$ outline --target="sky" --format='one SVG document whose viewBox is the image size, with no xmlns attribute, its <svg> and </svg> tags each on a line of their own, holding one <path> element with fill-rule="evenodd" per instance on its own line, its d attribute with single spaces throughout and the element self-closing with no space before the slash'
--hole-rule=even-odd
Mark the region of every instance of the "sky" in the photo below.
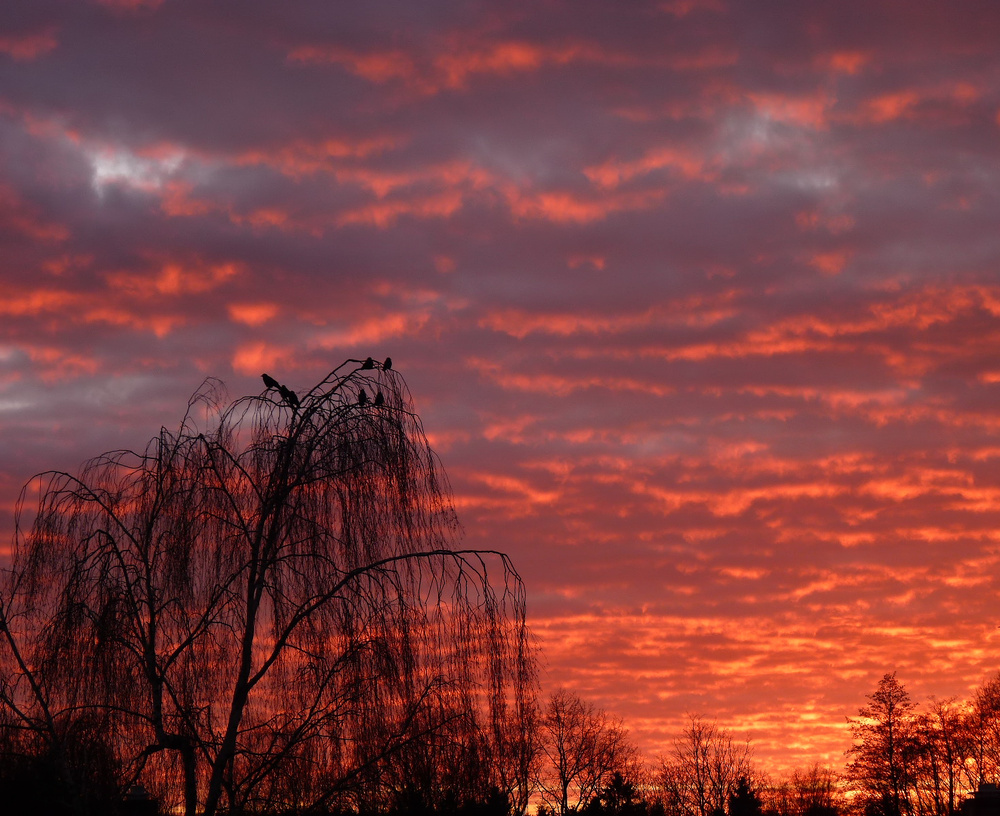
<svg viewBox="0 0 1000 816">
<path fill-rule="evenodd" d="M 507 551 L 527 584 L 530 624 L 543 652 L 543 688 L 566 687 L 620 717 L 650 759 L 668 750 L 688 714 L 701 714 L 752 740 L 758 762 L 773 770 L 844 760 L 848 723 L 885 672 L 895 671 L 915 699 L 967 697 L 1000 666 L 1000 5 L 990 0 L 756 0 L 389 2 L 222 0 L 5 0 L 0 12 L 0 544 L 9 547 L 17 491 L 38 470 L 68 469 L 109 448 L 141 448 L 161 427 L 179 424 L 187 399 L 207 376 L 223 378 L 233 396 L 260 392 L 262 371 L 305 390 L 347 358 L 392 356 L 449 476 L 468 545 Z"/>
</svg>

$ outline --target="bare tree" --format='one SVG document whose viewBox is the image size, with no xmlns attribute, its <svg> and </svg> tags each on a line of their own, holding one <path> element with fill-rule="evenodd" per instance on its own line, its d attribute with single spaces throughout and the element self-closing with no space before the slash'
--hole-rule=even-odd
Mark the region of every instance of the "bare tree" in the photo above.
<svg viewBox="0 0 1000 816">
<path fill-rule="evenodd" d="M 708 816 L 727 812 L 729 800 L 736 792 L 741 780 L 747 784 L 755 778 L 752 760 L 753 753 L 749 741 L 737 742 L 729 731 L 697 715 L 692 715 L 681 737 L 675 740 L 671 754 L 661 759 L 659 781 L 666 811 L 684 816 Z"/>
<path fill-rule="evenodd" d="M 792 773 L 792 785 L 795 792 L 796 809 L 799 816 L 834 816 L 845 809 L 843 798 L 837 787 L 837 779 L 832 769 L 816 764 L 804 770 L 797 770 Z"/>
<path fill-rule="evenodd" d="M 846 810 L 846 805 L 837 785 L 837 779 L 832 769 L 822 766 L 817 763 L 805 769 L 797 769 L 779 783 L 768 786 L 765 812 L 773 812 L 781 816 L 834 816 Z"/>
<path fill-rule="evenodd" d="M 577 811 L 589 804 L 611 781 L 617 771 L 625 781 L 632 781 L 639 763 L 637 750 L 629 740 L 627 732 L 620 721 L 565 689 L 560 689 L 552 694 L 541 717 L 539 730 L 540 752 L 538 771 L 538 788 L 545 807 L 563 816 Z"/>
<path fill-rule="evenodd" d="M 952 699 L 942 701 L 931 698 L 926 710 L 915 717 L 913 738 L 914 768 L 914 805 L 917 813 L 932 816 L 951 816 L 959 810 L 962 802 L 971 791 L 967 784 L 967 769 L 974 754 L 967 712 Z"/>
<path fill-rule="evenodd" d="M 348 804 L 390 796 L 376 782 L 415 745 L 462 744 L 462 761 L 479 763 L 476 781 L 501 788 L 515 801 L 527 801 L 528 775 L 497 764 L 528 752 L 522 725 L 531 718 L 534 665 L 525 627 L 523 586 L 505 554 L 459 549 L 459 529 L 444 476 L 426 438 L 398 372 L 349 360 L 302 396 L 282 387 L 226 405 L 221 384 L 210 380 L 192 399 L 177 432 L 162 430 L 143 452 L 117 451 L 92 459 L 79 474 L 42 473 L 22 495 L 12 564 L 0 586 L 0 706 L 10 727 L 59 757 L 69 727 L 84 718 L 110 747 L 122 788 L 138 780 L 190 815 L 295 802 L 296 806 Z M 358 396 L 365 386 L 383 398 L 360 405 Z"/>
<path fill-rule="evenodd" d="M 985 783 L 997 784 L 1000 780 L 1000 673 L 987 680 L 977 691 L 972 702 L 972 710 L 968 722 L 973 760 L 969 767 L 971 772 L 969 781 L 972 787 L 976 788 Z"/>
<path fill-rule="evenodd" d="M 869 812 L 878 816 L 907 816 L 913 812 L 914 803 L 912 796 L 915 767 L 915 706 L 905 688 L 896 678 L 895 673 L 886 673 L 880 681 L 876 690 L 868 696 L 869 704 L 859 709 L 859 718 L 850 720 L 855 743 L 847 752 L 850 759 L 846 769 L 847 777 L 861 795 Z"/>
</svg>

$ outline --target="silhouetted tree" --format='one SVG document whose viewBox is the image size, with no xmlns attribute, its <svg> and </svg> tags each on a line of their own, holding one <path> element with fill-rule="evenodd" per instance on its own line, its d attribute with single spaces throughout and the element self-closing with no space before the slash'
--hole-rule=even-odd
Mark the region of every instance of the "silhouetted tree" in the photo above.
<svg viewBox="0 0 1000 816">
<path fill-rule="evenodd" d="M 792 803 L 791 816 L 835 816 L 844 810 L 843 798 L 837 786 L 836 776 L 830 768 L 821 766 L 817 763 L 806 769 L 798 769 L 792 772 L 790 780 L 791 799 Z"/>
<path fill-rule="evenodd" d="M 691 716 L 682 736 L 675 740 L 671 754 L 661 759 L 659 780 L 665 811 L 683 816 L 706 816 L 724 813 L 741 779 L 748 780 L 753 779 L 752 750 L 749 741 L 737 743 L 730 732 L 698 716 Z"/>
<path fill-rule="evenodd" d="M 626 782 L 638 763 L 638 753 L 621 722 L 564 688 L 552 694 L 540 720 L 539 734 L 540 752 L 537 780 L 543 806 L 560 816 L 575 812 L 589 804 L 612 779 L 617 771 Z"/>
<path fill-rule="evenodd" d="M 764 800 L 763 811 L 774 816 L 838 816 L 845 808 L 842 796 L 838 789 L 835 773 L 829 768 L 821 766 L 817 763 L 806 769 L 795 769 L 787 776 L 776 781 L 771 780 L 762 790 Z"/>
<path fill-rule="evenodd" d="M 997 784 L 1000 780 L 1000 674 L 997 674 L 982 685 L 977 691 L 972 702 L 972 708 L 968 724 L 968 730 L 970 737 L 970 750 L 973 761 L 969 766 L 971 773 L 969 780 L 971 787 L 976 788 L 985 783 Z"/>
<path fill-rule="evenodd" d="M 762 810 L 762 800 L 755 786 L 748 777 L 744 776 L 738 779 L 734 788 L 728 796 L 728 816 L 761 816 Z"/>
<path fill-rule="evenodd" d="M 59 742 L 39 746 L 30 732 L 16 727 L 7 719 L 0 728 L 0 811 L 12 814 L 45 814 L 49 816 L 107 816 L 118 812 L 115 806 L 119 798 L 113 758 L 104 734 L 88 716 L 82 715 L 60 722 Z"/>
<path fill-rule="evenodd" d="M 929 702 L 928 709 L 915 717 L 913 728 L 913 747 L 914 807 L 918 814 L 930 816 L 952 816 L 960 809 L 961 802 L 970 791 L 966 784 L 968 760 L 972 758 L 972 742 L 966 714 L 954 700 L 939 701 L 933 699 Z"/>
<path fill-rule="evenodd" d="M 136 780 L 192 814 L 295 806 L 330 807 L 392 804 L 383 783 L 408 756 L 422 752 L 441 764 L 430 777 L 434 783 L 467 770 L 479 796 L 497 788 L 511 801 L 527 803 L 529 742 L 524 728 L 533 715 L 533 661 L 525 627 L 523 585 L 504 553 L 462 550 L 447 486 L 400 376 L 387 365 L 371 371 L 347 363 L 295 400 L 271 390 L 226 406 L 220 384 L 211 380 L 195 394 L 177 431 L 162 430 L 143 452 L 115 451 L 89 461 L 79 475 L 42 473 L 21 496 L 13 560 L 0 589 L 0 722 L 19 735 L 28 753 L 54 757 L 65 780 L 76 771 L 66 736 L 80 722 L 107 742 L 120 791 Z M 358 405 L 358 396 L 369 382 L 383 391 L 385 406 Z"/>
<path fill-rule="evenodd" d="M 909 816 L 913 811 L 913 802 L 910 794 L 914 783 L 914 704 L 905 688 L 896 678 L 895 673 L 887 673 L 881 679 L 875 692 L 868 695 L 869 704 L 859 709 L 859 718 L 849 720 L 855 744 L 846 752 L 850 760 L 846 768 L 847 777 L 861 796 L 867 812 L 873 816 Z"/>
<path fill-rule="evenodd" d="M 611 816 L 644 816 L 649 810 L 649 804 L 643 796 L 636 782 L 628 779 L 619 771 L 615 771 L 606 787 L 601 792 L 596 801 L 600 804 L 601 813 Z"/>
<path fill-rule="evenodd" d="M 582 811 L 587 816 L 644 816 L 648 811 L 648 804 L 642 796 L 636 783 L 626 778 L 619 770 L 612 774 L 610 781 L 590 802 Z"/>
</svg>

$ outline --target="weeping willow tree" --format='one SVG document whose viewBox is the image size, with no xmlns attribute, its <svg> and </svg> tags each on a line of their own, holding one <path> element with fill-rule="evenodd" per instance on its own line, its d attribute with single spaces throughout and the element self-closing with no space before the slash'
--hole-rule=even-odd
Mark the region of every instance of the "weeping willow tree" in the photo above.
<svg viewBox="0 0 1000 816">
<path fill-rule="evenodd" d="M 347 361 L 304 395 L 273 387 L 226 405 L 222 384 L 209 380 L 192 398 L 178 431 L 161 430 L 143 452 L 115 451 L 90 460 L 78 475 L 44 472 L 22 492 L 12 563 L 0 587 L 0 723 L 10 739 L 52 756 L 73 787 L 75 733 L 98 734 L 120 791 L 137 782 L 191 815 L 281 808 L 383 810 L 397 805 L 410 764 L 422 765 L 425 806 L 450 783 L 468 800 L 501 790 L 517 810 L 527 805 L 534 666 L 526 628 L 523 585 L 506 554 L 462 549 L 447 484 L 399 373 L 376 364 Z"/>
</svg>

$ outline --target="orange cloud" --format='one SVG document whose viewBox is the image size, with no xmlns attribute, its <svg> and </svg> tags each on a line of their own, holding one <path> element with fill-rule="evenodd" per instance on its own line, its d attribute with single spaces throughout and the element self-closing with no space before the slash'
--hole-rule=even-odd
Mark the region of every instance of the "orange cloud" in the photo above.
<svg viewBox="0 0 1000 816">
<path fill-rule="evenodd" d="M 291 216 L 285 211 L 277 207 L 258 208 L 244 215 L 231 214 L 231 220 L 238 224 L 247 224 L 256 229 L 267 227 L 283 229 L 289 225 Z"/>
<path fill-rule="evenodd" d="M 871 123 L 880 124 L 895 120 L 910 112 L 921 100 L 921 96 L 916 90 L 910 89 L 881 95 L 866 101 L 861 114 L 863 120 Z"/>
<path fill-rule="evenodd" d="M 945 114 L 941 109 L 949 107 L 953 110 L 966 108 L 978 100 L 982 94 L 978 87 L 970 82 L 960 81 L 940 84 L 922 88 L 906 88 L 878 95 L 868 99 L 862 104 L 854 115 L 848 118 L 862 124 L 884 124 L 903 119 L 925 118 L 930 119 L 941 119 Z"/>
<path fill-rule="evenodd" d="M 855 76 L 872 61 L 871 54 L 859 51 L 839 51 L 824 56 L 820 62 L 834 72 Z"/>
<path fill-rule="evenodd" d="M 600 165 L 584 168 L 584 174 L 593 182 L 604 188 L 613 189 L 637 176 L 645 175 L 660 170 L 670 170 L 686 180 L 716 181 L 717 171 L 707 168 L 705 157 L 683 148 L 666 147 L 652 150 L 638 160 L 623 162 L 616 159 L 608 160 Z"/>
<path fill-rule="evenodd" d="M 90 266 L 94 260 L 94 255 L 87 253 L 80 253 L 78 254 L 64 254 L 58 257 L 43 262 L 42 267 L 46 272 L 56 276 L 61 276 L 71 271 L 79 269 L 84 269 Z"/>
<path fill-rule="evenodd" d="M 114 302 L 114 294 L 110 302 L 104 293 L 94 292 L 75 292 L 46 286 L 39 289 L 28 289 L 18 292 L 10 291 L 0 305 L 0 313 L 13 317 L 50 317 L 65 325 L 105 324 L 152 332 L 160 338 L 187 321 L 182 314 L 163 313 L 148 315 L 137 312 L 132 304 L 118 304 Z M 37 358 L 44 363 L 48 358 L 42 355 Z"/>
<path fill-rule="evenodd" d="M 531 313 L 518 309 L 490 310 L 479 319 L 478 325 L 522 339 L 533 333 L 567 336 L 582 334 L 620 334 L 653 326 L 666 326 L 673 325 L 706 327 L 731 317 L 738 312 L 732 303 L 736 293 L 731 291 L 714 296 L 698 296 L 683 298 L 636 313 L 622 314 L 598 314 L 545 312 Z"/>
<path fill-rule="evenodd" d="M 297 361 L 301 356 L 301 349 L 295 344 L 275 344 L 262 341 L 255 341 L 238 345 L 234 350 L 231 363 L 233 370 L 241 374 L 259 377 L 261 373 L 267 370 L 295 370 Z"/>
<path fill-rule="evenodd" d="M 310 46 L 300 46 L 291 50 L 288 54 L 289 61 L 307 64 L 338 64 L 356 74 L 376 83 L 382 83 L 395 79 L 417 79 L 417 71 L 413 60 L 405 52 L 398 50 L 363 53 L 350 49 L 338 47 Z"/>
<path fill-rule="evenodd" d="M 416 333 L 425 327 L 431 318 L 430 310 L 426 308 L 392 313 L 383 313 L 358 320 L 342 328 L 334 330 L 317 330 L 310 340 L 310 347 L 325 349 L 333 348 L 337 349 L 376 345 L 389 338 Z"/>
<path fill-rule="evenodd" d="M 425 63 L 418 63 L 411 55 L 399 49 L 375 50 L 368 52 L 337 46 L 300 46 L 288 51 L 288 60 L 302 64 L 336 64 L 376 84 L 398 81 L 422 94 L 431 95 L 446 90 L 463 90 L 474 75 L 507 76 L 514 73 L 534 72 L 546 66 L 563 66 L 574 63 L 587 63 L 622 67 L 640 65 L 642 60 L 632 53 L 609 51 L 594 43 L 583 41 L 556 44 L 510 39 L 484 43 L 461 35 L 454 38 L 442 52 Z"/>
<path fill-rule="evenodd" d="M 816 210 L 796 212 L 795 222 L 798 227 L 805 231 L 817 230 L 821 228 L 834 235 L 838 235 L 853 229 L 856 224 L 854 217 L 848 214 L 841 213 L 835 214 L 826 214 Z"/>
<path fill-rule="evenodd" d="M 4 298 L 0 299 L 0 312 L 13 317 L 36 316 L 48 312 L 58 312 L 70 309 L 81 302 L 82 296 L 72 292 L 45 287 L 40 289 L 5 292 Z"/>
<path fill-rule="evenodd" d="M 809 264 L 825 275 L 836 275 L 841 273 L 854 253 L 850 250 L 839 250 L 836 251 L 814 254 L 809 260 Z"/>
<path fill-rule="evenodd" d="M 457 88 L 464 86 L 469 76 L 478 73 L 501 75 L 517 72 L 537 70 L 543 63 L 550 62 L 562 64 L 573 60 L 577 55 L 576 49 L 570 48 L 559 52 L 526 42 L 509 41 L 494 44 L 459 54 L 444 54 L 436 60 L 436 66 L 443 76 L 448 87 Z"/>
<path fill-rule="evenodd" d="M 320 238 L 331 227 L 364 225 L 387 229 L 406 216 L 423 219 L 450 217 L 463 207 L 467 195 L 489 188 L 496 181 L 492 173 L 468 161 L 457 160 L 450 162 L 394 172 L 342 165 L 322 167 L 341 183 L 357 185 L 373 194 L 377 200 L 329 212 L 274 205 L 242 211 L 233 203 L 194 197 L 192 184 L 180 181 L 171 181 L 153 191 L 160 195 L 160 207 L 167 215 L 192 217 L 212 212 L 222 212 L 234 224 L 258 230 L 277 229 L 288 233 L 303 232 Z M 291 168 L 279 165 L 286 160 L 278 156 L 276 165 L 262 154 L 253 157 L 253 163 L 269 163 L 293 175 L 315 172 L 321 167 L 307 162 Z M 245 157 L 240 161 L 251 161 Z"/>
<path fill-rule="evenodd" d="M 759 114 L 776 121 L 819 130 L 827 128 L 829 123 L 829 113 L 834 101 L 825 91 L 819 91 L 811 95 L 794 97 L 785 95 L 752 93 L 748 97 L 754 104 Z"/>
<path fill-rule="evenodd" d="M 49 53 L 57 47 L 58 43 L 55 34 L 55 29 L 48 29 L 42 32 L 28 35 L 0 35 L 0 53 L 6 54 L 17 61 L 31 61 Z"/>
<path fill-rule="evenodd" d="M 157 274 L 126 272 L 113 272 L 105 275 L 109 285 L 114 289 L 140 299 L 156 299 L 162 296 L 176 296 L 205 293 L 215 289 L 239 275 L 239 268 L 233 263 L 215 264 L 184 264 L 168 261 L 163 264 Z"/>
<path fill-rule="evenodd" d="M 607 257 L 600 255 L 596 255 L 575 254 L 567 258 L 567 266 L 572 269 L 576 269 L 586 265 L 598 270 L 604 270 L 606 265 Z"/>
<path fill-rule="evenodd" d="M 64 380 L 82 375 L 94 375 L 99 369 L 99 361 L 92 355 L 87 355 L 77 351 L 69 351 L 63 347 L 44 345 L 28 344 L 22 347 L 27 353 L 32 362 L 37 365 L 41 373 L 41 379 L 48 383 L 56 383 Z"/>
<path fill-rule="evenodd" d="M 605 389 L 613 391 L 631 391 L 661 396 L 671 393 L 675 390 L 673 386 L 654 382 L 637 377 L 616 377 L 599 374 L 576 377 L 564 376 L 549 370 L 535 374 L 511 372 L 496 362 L 482 358 L 467 358 L 466 365 L 505 388 L 521 391 L 547 394 L 555 396 L 567 396 L 577 391 L 592 388 Z"/>
<path fill-rule="evenodd" d="M 279 309 L 275 303 L 242 303 L 240 304 L 229 304 L 227 308 L 232 319 L 236 322 L 253 327 L 260 326 L 272 320 L 277 316 Z"/>
<path fill-rule="evenodd" d="M 383 229 L 393 225 L 400 217 L 407 216 L 419 218 L 447 218 L 459 210 L 463 203 L 463 194 L 457 191 L 447 191 L 438 194 L 409 200 L 386 201 L 367 205 L 340 213 L 335 219 L 336 225 L 342 227 L 352 225 L 372 226 Z"/>
<path fill-rule="evenodd" d="M 159 338 L 165 337 L 177 328 L 186 324 L 188 320 L 185 315 L 164 313 L 148 315 L 139 315 L 130 307 L 115 307 L 98 303 L 87 308 L 82 315 L 82 322 L 90 324 L 103 324 L 124 327 L 142 331 L 149 331 Z"/>
<path fill-rule="evenodd" d="M 208 201 L 192 198 L 191 193 L 194 187 L 190 183 L 178 181 L 171 181 L 164 185 L 161 197 L 160 206 L 164 213 L 170 216 L 182 216 L 189 217 L 203 215 L 215 209 L 214 205 Z"/>
<path fill-rule="evenodd" d="M 480 482 L 489 488 L 495 499 L 495 493 L 508 494 L 516 504 L 527 510 L 524 506 L 524 501 L 531 505 L 548 505 L 558 500 L 560 495 L 559 490 L 541 490 L 526 480 L 503 475 L 483 472 L 469 473 L 468 478 L 473 482 Z"/>
<path fill-rule="evenodd" d="M 739 339 L 709 341 L 670 348 L 645 348 L 641 354 L 672 359 L 705 360 L 714 357 L 737 357 L 837 350 L 846 351 L 859 348 L 866 335 L 873 335 L 892 328 L 908 328 L 915 331 L 956 321 L 960 316 L 976 309 L 982 309 L 995 317 L 1000 316 L 1000 287 L 974 286 L 959 286 L 948 288 L 931 286 L 908 294 L 903 299 L 869 303 L 865 308 L 865 312 L 855 316 L 823 317 L 804 315 L 778 319 L 769 326 L 752 330 Z M 872 343 L 864 348 L 885 355 L 889 362 L 900 367 L 914 364 L 914 359 L 879 343 Z"/>
<path fill-rule="evenodd" d="M 37 208 L 27 204 L 11 187 L 0 183 L 0 221 L 9 228 L 35 240 L 47 242 L 64 242 L 70 238 L 70 230 L 63 225 L 46 221 L 38 213 Z"/>
<path fill-rule="evenodd" d="M 331 138 L 315 141 L 298 140 L 271 151 L 253 150 L 238 154 L 232 161 L 238 166 L 264 165 L 278 168 L 284 174 L 294 178 L 298 178 L 334 168 L 345 160 L 370 158 L 400 147 L 407 141 L 402 136 L 381 135 L 351 140 L 347 138 Z"/>
<path fill-rule="evenodd" d="M 492 173 L 467 161 L 456 160 L 452 162 L 427 166 L 405 171 L 392 172 L 366 168 L 338 168 L 333 173 L 339 182 L 353 183 L 371 190 L 380 199 L 397 190 L 421 184 L 429 184 L 448 187 L 465 186 L 471 189 L 483 189 L 495 182 L 496 178 Z"/>
<path fill-rule="evenodd" d="M 542 192 L 536 193 L 519 190 L 509 186 L 505 192 L 512 213 L 518 218 L 544 220 L 559 224 L 584 224 L 603 220 L 614 213 L 650 209 L 667 196 L 664 190 L 585 197 L 571 192 Z"/>
</svg>

